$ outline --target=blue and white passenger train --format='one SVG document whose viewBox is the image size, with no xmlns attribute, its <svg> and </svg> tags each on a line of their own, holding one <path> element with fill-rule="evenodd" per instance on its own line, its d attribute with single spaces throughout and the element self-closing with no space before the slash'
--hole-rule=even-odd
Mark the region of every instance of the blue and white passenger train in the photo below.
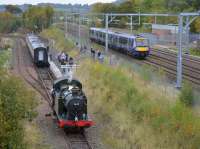
<svg viewBox="0 0 200 149">
<path fill-rule="evenodd" d="M 150 52 L 150 48 L 149 41 L 148 39 L 138 35 L 137 36 L 135 35 L 123 33 L 115 32 L 108 30 L 108 47 L 114 50 L 116 50 L 129 55 L 140 58 L 144 58 L 148 56 Z M 98 28 L 90 28 L 90 40 L 92 41 L 100 44 L 105 45 L 105 40 L 107 31 L 106 29 Z"/>
</svg>

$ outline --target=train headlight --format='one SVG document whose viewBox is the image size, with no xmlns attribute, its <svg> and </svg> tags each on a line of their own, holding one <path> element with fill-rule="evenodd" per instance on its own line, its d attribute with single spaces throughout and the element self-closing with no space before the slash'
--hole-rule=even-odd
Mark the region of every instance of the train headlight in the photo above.
<svg viewBox="0 0 200 149">
<path fill-rule="evenodd" d="M 143 52 L 150 50 L 147 48 L 149 47 L 138 47 L 137 46 L 136 51 Z"/>
<path fill-rule="evenodd" d="M 76 121 L 78 121 L 78 117 L 76 115 L 75 120 Z"/>
</svg>

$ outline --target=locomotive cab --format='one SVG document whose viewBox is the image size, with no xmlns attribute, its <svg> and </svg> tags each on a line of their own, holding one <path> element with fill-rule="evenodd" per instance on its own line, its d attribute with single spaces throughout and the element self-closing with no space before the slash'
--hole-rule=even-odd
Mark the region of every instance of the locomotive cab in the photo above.
<svg viewBox="0 0 200 149">
<path fill-rule="evenodd" d="M 57 116 L 58 120 L 58 125 L 61 127 L 69 128 L 73 127 L 84 128 L 89 127 L 93 125 L 92 121 L 88 119 L 87 110 L 87 99 L 83 91 L 82 90 L 82 84 L 77 80 L 68 80 L 66 77 L 62 77 L 54 82 L 53 87 L 52 98 L 53 96 L 53 103 L 52 107 L 54 110 Z"/>
</svg>

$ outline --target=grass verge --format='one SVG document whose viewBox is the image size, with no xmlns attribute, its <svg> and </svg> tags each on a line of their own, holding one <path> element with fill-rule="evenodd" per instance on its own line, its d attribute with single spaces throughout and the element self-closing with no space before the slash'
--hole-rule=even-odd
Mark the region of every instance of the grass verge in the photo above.
<svg viewBox="0 0 200 149">
<path fill-rule="evenodd" d="M 54 41 L 54 43 L 55 43 L 53 48 L 57 50 L 58 51 L 62 51 L 67 52 L 71 56 L 73 57 L 77 55 L 77 50 L 75 50 L 76 48 L 73 42 L 70 38 L 66 38 L 64 32 L 60 29 L 56 27 L 53 26 L 49 28 L 42 31 L 40 35 L 44 38 L 49 39 Z"/>
<path fill-rule="evenodd" d="M 179 96 L 170 93 L 174 89 L 163 90 L 161 86 L 152 86 L 152 84 L 145 80 L 139 75 L 133 71 L 118 67 L 116 68 L 89 61 L 82 62 L 82 66 L 77 74 L 82 81 L 84 85 L 89 98 L 88 102 L 90 110 L 95 116 L 97 123 L 103 124 L 103 129 L 101 134 L 103 142 L 110 148 L 116 149 L 143 148 L 168 148 L 172 149 L 181 148 L 198 148 L 200 145 L 200 121 L 199 117 L 193 114 L 192 110 L 180 102 L 179 101 Z"/>
<path fill-rule="evenodd" d="M 24 124 L 24 128 L 25 132 L 24 141 L 27 145 L 27 148 L 30 149 L 49 149 L 50 147 L 42 141 L 44 140 L 40 131 L 37 125 L 33 122 L 25 122 Z"/>
<path fill-rule="evenodd" d="M 11 148 L 14 149 L 29 149 L 36 148 L 40 149 L 38 142 L 42 144 L 42 140 L 39 140 L 40 133 L 37 128 L 32 126 L 32 120 L 36 117 L 37 113 L 35 110 L 37 104 L 35 96 L 35 92 L 29 89 L 25 83 L 21 79 L 16 77 L 12 74 L 8 70 L 10 66 L 11 50 L 4 50 L 0 52 L 0 74 L 1 78 L 0 83 L 0 148 L 5 149 Z M 34 142 L 33 138 L 37 135 L 38 140 Z M 41 149 L 45 149 L 44 146 Z"/>
</svg>

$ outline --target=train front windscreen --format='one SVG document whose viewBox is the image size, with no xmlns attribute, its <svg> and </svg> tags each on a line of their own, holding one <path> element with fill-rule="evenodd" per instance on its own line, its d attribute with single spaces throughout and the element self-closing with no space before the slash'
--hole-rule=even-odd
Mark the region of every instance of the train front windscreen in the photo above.
<svg viewBox="0 0 200 149">
<path fill-rule="evenodd" d="M 139 47 L 149 47 L 149 43 L 148 39 L 144 38 L 136 38 L 136 46 Z"/>
</svg>

